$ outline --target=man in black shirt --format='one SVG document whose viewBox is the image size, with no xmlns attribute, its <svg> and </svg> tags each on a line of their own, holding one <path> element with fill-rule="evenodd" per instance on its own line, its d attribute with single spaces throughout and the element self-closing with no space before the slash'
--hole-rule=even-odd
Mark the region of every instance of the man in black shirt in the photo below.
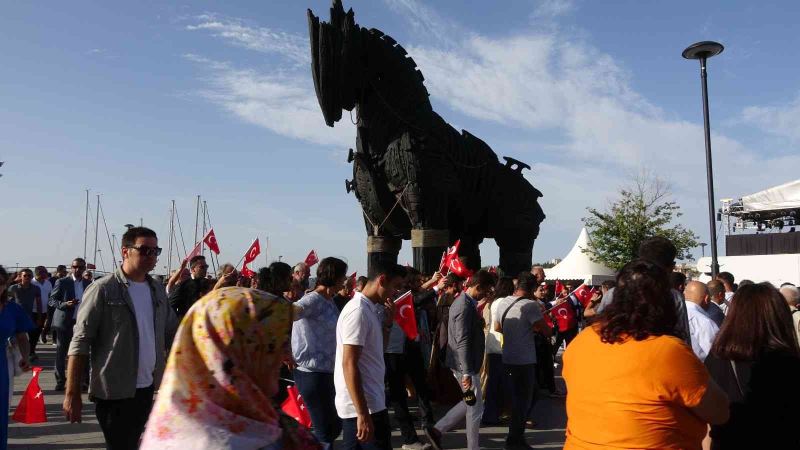
<svg viewBox="0 0 800 450">
<path fill-rule="evenodd" d="M 208 266 L 204 256 L 198 255 L 191 258 L 189 263 L 191 274 L 191 278 L 182 282 L 169 291 L 169 301 L 170 305 L 176 312 L 179 319 L 183 317 L 194 303 L 207 291 L 207 285 L 208 281 L 206 277 Z"/>
</svg>

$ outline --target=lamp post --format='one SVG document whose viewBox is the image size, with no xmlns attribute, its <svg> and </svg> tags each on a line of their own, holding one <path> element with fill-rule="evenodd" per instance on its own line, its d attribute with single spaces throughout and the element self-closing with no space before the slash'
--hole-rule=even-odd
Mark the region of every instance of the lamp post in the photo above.
<svg viewBox="0 0 800 450">
<path fill-rule="evenodd" d="M 707 74 L 706 67 L 707 59 L 720 54 L 724 49 L 723 45 L 712 41 L 703 41 L 691 45 L 682 52 L 682 56 L 687 59 L 697 59 L 700 63 L 700 70 L 702 89 L 703 110 L 704 124 L 707 182 L 710 236 L 711 258 L 712 258 L 711 267 L 712 278 L 715 280 L 719 272 L 717 249 L 715 214 L 715 202 L 714 197 L 712 159 L 710 133 L 707 79 Z"/>
<path fill-rule="evenodd" d="M 709 244 L 705 243 L 701 243 L 698 245 L 700 245 L 702 252 L 702 257 L 705 257 L 705 247 Z"/>
</svg>

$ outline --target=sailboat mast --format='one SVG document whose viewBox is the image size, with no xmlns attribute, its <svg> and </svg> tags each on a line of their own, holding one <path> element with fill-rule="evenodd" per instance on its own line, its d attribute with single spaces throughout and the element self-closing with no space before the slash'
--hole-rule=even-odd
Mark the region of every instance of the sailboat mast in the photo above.
<svg viewBox="0 0 800 450">
<path fill-rule="evenodd" d="M 89 189 L 86 189 L 86 194 L 85 215 L 84 238 L 84 247 L 83 258 L 85 262 L 87 255 L 88 226 L 89 201 Z"/>
<path fill-rule="evenodd" d="M 100 200 L 100 194 L 97 194 L 96 218 L 95 225 L 94 251 L 93 256 L 93 264 L 97 267 L 96 261 L 97 257 L 98 247 L 97 248 L 98 242 L 99 216 Z"/>
<path fill-rule="evenodd" d="M 199 223 L 200 201 L 200 195 L 197 195 L 196 208 L 196 222 L 195 224 L 194 243 L 195 245 L 198 241 L 198 229 Z"/>
<path fill-rule="evenodd" d="M 171 275 L 172 251 L 173 249 L 174 225 L 175 203 L 175 199 L 171 201 L 170 218 L 169 245 L 168 248 L 168 266 L 167 277 L 169 278 Z"/>
<path fill-rule="evenodd" d="M 200 239 L 204 239 L 206 235 L 207 230 L 206 229 L 206 221 L 207 203 L 204 199 L 203 201 L 203 210 L 202 215 L 203 219 L 202 224 L 202 238 Z M 204 255 L 205 247 L 205 242 L 201 242 L 201 255 Z"/>
</svg>

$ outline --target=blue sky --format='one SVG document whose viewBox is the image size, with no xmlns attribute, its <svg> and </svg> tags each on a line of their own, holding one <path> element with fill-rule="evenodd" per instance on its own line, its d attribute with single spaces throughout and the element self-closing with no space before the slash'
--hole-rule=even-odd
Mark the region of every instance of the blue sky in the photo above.
<svg viewBox="0 0 800 450">
<path fill-rule="evenodd" d="M 83 253 L 84 189 L 101 194 L 108 227 L 119 236 L 124 224 L 142 220 L 158 232 L 166 248 L 170 200 L 176 199 L 188 247 L 193 234 L 194 196 L 200 193 L 207 202 L 225 260 L 237 262 L 253 238 L 270 239 L 267 259 L 301 260 L 312 247 L 322 255 L 343 256 L 359 273 L 365 270 L 365 233 L 357 201 L 345 193 L 343 180 L 352 174 L 345 155 L 354 142 L 354 128 L 345 120 L 326 128 L 314 97 L 308 62 L 306 7 L 327 19 L 327 0 L 246 2 L 193 2 L 187 6 L 135 1 L 112 6 L 101 2 L 45 3 L 17 2 L 6 5 L 1 18 L 0 112 L 0 187 L 5 197 L 0 224 L 0 264 L 57 264 Z M 543 204 L 547 217 L 533 252 L 537 262 L 565 255 L 578 235 L 586 206 L 603 207 L 632 175 L 646 169 L 666 180 L 685 213 L 681 220 L 707 242 L 706 197 L 698 64 L 679 57 L 685 45 L 708 38 L 725 43 L 726 51 L 708 64 L 717 198 L 742 196 L 796 178 L 800 160 L 800 86 L 796 53 L 800 39 L 795 30 L 800 8 L 796 2 L 702 2 L 672 2 L 559 0 L 484 2 L 390 0 L 346 1 L 362 26 L 379 28 L 399 41 L 419 63 L 435 108 L 447 121 L 484 139 L 500 155 L 513 156 L 534 166 L 527 178 L 544 193 Z M 497 248 L 489 241 L 482 246 L 485 264 L 497 263 Z M 410 244 L 406 243 L 399 262 L 410 261 Z M 107 243 L 102 244 L 106 267 L 110 267 Z"/>
</svg>

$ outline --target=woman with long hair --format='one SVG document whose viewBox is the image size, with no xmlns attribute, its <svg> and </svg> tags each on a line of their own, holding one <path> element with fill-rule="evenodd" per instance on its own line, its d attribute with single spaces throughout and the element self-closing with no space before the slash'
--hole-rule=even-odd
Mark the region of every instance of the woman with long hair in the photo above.
<svg viewBox="0 0 800 450">
<path fill-rule="evenodd" d="M 567 406 L 568 423 L 565 449 L 606 448 L 653 448 L 700 449 L 709 423 L 720 424 L 728 420 L 728 401 L 724 393 L 710 378 L 708 372 L 684 342 L 675 336 L 676 310 L 671 294 L 667 272 L 662 267 L 639 258 L 625 265 L 618 274 L 614 300 L 598 318 L 597 322 L 579 334 L 565 352 L 563 374 L 568 389 Z"/>
<path fill-rule="evenodd" d="M 29 353 L 29 344 L 27 332 L 34 329 L 35 325 L 19 304 L 8 301 L 7 289 L 12 285 L 12 278 L 4 268 L 0 265 L 0 342 L 3 346 L 3 355 L 0 359 L 0 450 L 5 450 L 7 447 L 9 407 L 9 385 L 12 381 L 9 376 L 8 360 L 5 355 L 5 346 L 9 345 L 9 338 L 14 337 L 21 354 L 19 365 L 23 370 L 30 370 L 28 361 Z"/>
<path fill-rule="evenodd" d="M 325 448 L 333 448 L 333 443 L 342 430 L 342 424 L 336 412 L 335 401 L 334 373 L 336 346 L 336 327 L 340 312 L 333 299 L 347 281 L 347 264 L 339 258 L 327 257 L 321 260 L 317 268 L 316 288 L 294 303 L 296 313 L 291 340 L 293 357 L 297 366 L 294 371 L 294 377 L 298 390 L 305 400 L 314 428 L 314 434 Z"/>
<path fill-rule="evenodd" d="M 791 449 L 800 449 L 800 435 L 796 431 L 798 406 L 800 402 L 800 391 L 792 384 L 800 379 L 800 351 L 793 327 L 790 309 L 779 291 L 769 283 L 741 285 L 734 296 L 725 319 L 705 363 L 712 377 L 728 395 L 731 401 L 731 416 L 727 423 L 711 426 L 710 434 L 712 449 L 750 448 Z"/>
</svg>

